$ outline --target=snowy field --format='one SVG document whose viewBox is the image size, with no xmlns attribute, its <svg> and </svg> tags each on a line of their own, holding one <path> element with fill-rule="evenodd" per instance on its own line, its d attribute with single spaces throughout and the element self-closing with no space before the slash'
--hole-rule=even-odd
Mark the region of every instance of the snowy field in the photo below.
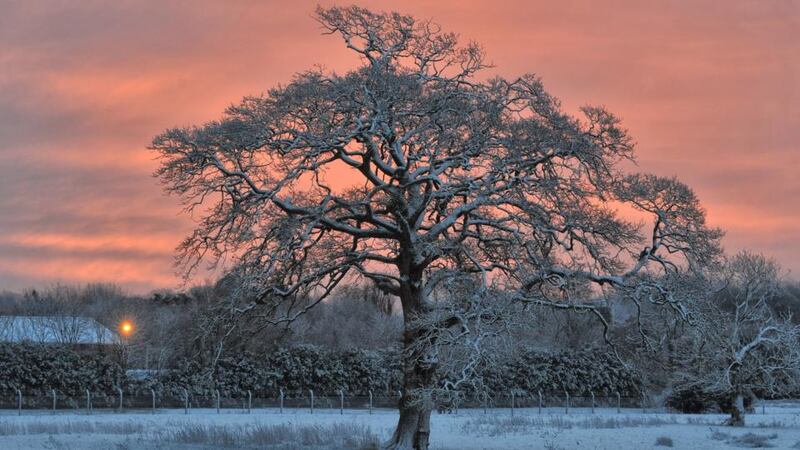
<svg viewBox="0 0 800 450">
<path fill-rule="evenodd" d="M 396 411 L 377 410 L 371 415 L 364 411 L 316 410 L 313 415 L 306 410 L 255 410 L 250 414 L 232 410 L 222 411 L 194 409 L 186 416 L 183 410 L 163 410 L 156 413 L 70 412 L 50 413 L 27 411 L 20 417 L 13 411 L 0 411 L 0 449 L 128 449 L 217 448 L 221 447 L 282 449 L 373 448 L 376 439 L 385 439 L 391 432 L 397 418 Z M 773 403 L 766 407 L 766 413 L 758 412 L 747 416 L 748 426 L 741 429 L 720 426 L 726 417 L 721 415 L 682 415 L 623 410 L 621 414 L 614 409 L 600 409 L 594 414 L 587 410 L 571 410 L 569 415 L 555 409 L 539 414 L 536 409 L 516 409 L 513 416 L 509 409 L 484 410 L 461 410 L 456 414 L 433 414 L 431 448 L 435 450 L 454 449 L 661 449 L 670 447 L 684 449 L 714 449 L 766 447 L 777 448 L 800 448 L 800 406 L 796 403 Z M 337 435 L 358 434 L 359 438 L 338 440 Z"/>
</svg>

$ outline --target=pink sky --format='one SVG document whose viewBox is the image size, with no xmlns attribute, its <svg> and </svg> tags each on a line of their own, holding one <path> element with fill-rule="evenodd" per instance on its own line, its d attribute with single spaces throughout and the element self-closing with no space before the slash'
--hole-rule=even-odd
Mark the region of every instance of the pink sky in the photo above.
<svg viewBox="0 0 800 450">
<path fill-rule="evenodd" d="M 0 16 L 0 289 L 16 290 L 56 282 L 114 281 L 135 292 L 180 285 L 172 263 L 173 249 L 192 226 L 191 218 L 182 213 L 176 199 L 162 196 L 158 182 L 150 176 L 156 165 L 146 147 L 153 136 L 168 127 L 201 123 L 218 117 L 223 108 L 248 94 L 258 94 L 317 63 L 343 72 L 357 63 L 336 38 L 323 35 L 311 16 L 317 1 L 30 2 L 4 2 Z M 356 2 L 377 9 L 393 9 L 431 19 L 469 39 L 482 43 L 496 68 L 491 72 L 509 77 L 528 72 L 536 72 L 569 112 L 584 104 L 602 104 L 621 116 L 637 142 L 640 170 L 677 176 L 697 190 L 712 223 L 727 230 L 725 246 L 731 252 L 745 247 L 774 257 L 796 276 L 800 271 L 800 65 L 800 3 L 792 1 L 669 1 L 661 3 L 633 1 L 582 2 L 484 1 Z"/>
</svg>

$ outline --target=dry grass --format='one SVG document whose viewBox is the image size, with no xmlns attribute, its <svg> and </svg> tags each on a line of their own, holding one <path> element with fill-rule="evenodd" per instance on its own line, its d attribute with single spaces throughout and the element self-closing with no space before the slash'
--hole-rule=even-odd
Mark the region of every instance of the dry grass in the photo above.
<svg viewBox="0 0 800 450">
<path fill-rule="evenodd" d="M 738 447 L 751 448 L 767 448 L 774 447 L 770 441 L 778 438 L 777 434 L 763 435 L 752 433 L 746 433 L 743 435 L 735 437 L 728 442 Z"/>
<path fill-rule="evenodd" d="M 516 434 L 538 429 L 607 429 L 669 425 L 688 423 L 699 425 L 713 424 L 695 417 L 691 420 L 681 421 L 677 416 L 631 417 L 627 416 L 617 417 L 600 416 L 580 417 L 571 417 L 559 415 L 549 416 L 488 416 L 476 416 L 464 422 L 461 427 L 463 432 L 478 435 L 499 436 L 507 434 Z"/>
<path fill-rule="evenodd" d="M 722 432 L 718 430 L 713 430 L 712 432 L 711 439 L 722 441 L 733 447 L 748 448 L 770 448 L 775 446 L 770 442 L 779 436 L 775 433 L 767 435 L 762 435 L 750 432 L 738 436 L 730 433 Z"/>
<path fill-rule="evenodd" d="M 162 432 L 156 437 L 157 441 L 188 445 L 194 448 L 252 448 L 278 450 L 345 449 L 369 450 L 378 448 L 378 437 L 368 427 L 354 424 L 341 423 L 329 425 L 295 425 L 291 424 L 261 425 L 246 427 L 235 427 L 216 425 L 202 425 L 196 424 L 186 425 L 176 430 Z"/>
<path fill-rule="evenodd" d="M 131 421 L 113 422 L 90 421 L 84 420 L 76 420 L 74 421 L 35 421 L 19 423 L 2 421 L 0 424 L 0 436 L 18 435 L 25 434 L 70 434 L 87 433 L 121 435 L 129 435 L 143 433 L 148 429 L 145 423 Z"/>
<path fill-rule="evenodd" d="M 128 436 L 137 442 L 136 448 L 163 448 L 165 445 L 170 448 L 253 448 L 275 450 L 301 450 L 329 449 L 365 450 L 378 448 L 378 437 L 368 427 L 354 424 L 340 423 L 328 425 L 300 425 L 286 424 L 264 425 L 210 425 L 167 422 L 165 427 L 153 431 L 151 423 L 133 421 L 105 422 L 85 420 L 65 421 L 52 421 L 42 420 L 18 423 L 10 421 L 0 421 L 0 436 L 47 434 L 53 436 L 69 434 L 99 434 Z M 59 448 L 60 442 L 55 441 L 48 444 L 52 448 Z"/>
</svg>

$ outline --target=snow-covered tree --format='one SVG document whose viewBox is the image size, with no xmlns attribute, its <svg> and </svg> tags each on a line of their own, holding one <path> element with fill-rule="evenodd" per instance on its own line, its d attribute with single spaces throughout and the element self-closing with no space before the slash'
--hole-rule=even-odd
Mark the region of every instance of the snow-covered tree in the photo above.
<svg viewBox="0 0 800 450">
<path fill-rule="evenodd" d="M 681 314 L 686 311 L 681 299 L 668 289 L 669 275 L 695 268 L 718 256 L 720 231 L 706 227 L 704 213 L 691 189 L 675 179 L 621 172 L 619 162 L 633 158 L 634 145 L 616 117 L 601 107 L 583 106 L 580 119 L 565 113 L 534 74 L 512 79 L 482 77 L 485 54 L 477 44 L 460 45 L 455 34 L 443 32 L 436 24 L 395 13 L 376 13 L 358 7 L 318 9 L 316 16 L 326 32 L 340 37 L 361 63 L 344 75 L 316 69 L 298 74 L 289 83 L 230 107 L 222 119 L 201 126 L 170 129 L 155 138 L 151 147 L 161 155 L 160 177 L 168 192 L 179 195 L 202 220 L 180 247 L 180 258 L 189 273 L 205 259 L 217 262 L 227 259 L 243 285 L 237 294 L 245 300 L 240 312 L 258 310 L 269 322 L 289 322 L 329 296 L 342 281 L 358 277 L 399 298 L 404 320 L 404 385 L 398 425 L 386 447 L 427 449 L 433 390 L 438 386 L 440 346 L 461 337 L 480 355 L 481 324 L 520 310 L 514 305 L 535 304 L 574 309 L 591 309 L 594 305 L 580 303 L 572 288 L 591 285 L 597 294 L 607 289 L 624 289 L 632 301 L 664 305 Z M 615 208 L 624 203 L 653 218 L 647 229 L 620 217 Z M 465 295 L 441 295 L 454 285 L 474 287 Z"/>
<path fill-rule="evenodd" d="M 694 303 L 695 335 L 684 340 L 684 369 L 679 375 L 679 386 L 683 389 L 692 389 L 703 392 L 711 398 L 721 398 L 730 401 L 730 425 L 743 427 L 745 411 L 744 399 L 755 391 L 764 396 L 781 396 L 796 392 L 800 386 L 800 326 L 792 324 L 789 317 L 776 316 L 769 303 L 781 294 L 783 288 L 779 266 L 775 262 L 760 255 L 743 252 L 731 258 L 722 270 L 721 279 L 714 282 L 708 300 Z"/>
</svg>

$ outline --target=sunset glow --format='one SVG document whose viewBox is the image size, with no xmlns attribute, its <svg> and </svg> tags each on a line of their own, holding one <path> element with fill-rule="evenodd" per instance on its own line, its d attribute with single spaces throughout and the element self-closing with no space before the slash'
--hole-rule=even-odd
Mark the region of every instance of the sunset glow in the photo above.
<svg viewBox="0 0 800 450">
<path fill-rule="evenodd" d="M 72 2 L 16 2 L 2 7 L 0 28 L 0 289 L 17 290 L 59 281 L 73 282 L 112 281 L 136 293 L 181 285 L 173 264 L 174 249 L 193 227 L 193 217 L 183 213 L 178 199 L 164 196 L 158 181 L 151 176 L 158 164 L 147 147 L 153 137 L 167 127 L 201 123 L 218 118 L 225 107 L 248 95 L 258 95 L 317 64 L 342 73 L 358 63 L 336 37 L 324 36 L 311 15 L 316 4 L 333 5 L 333 1 L 306 2 Z M 494 67 L 486 75 L 536 73 L 570 113 L 585 104 L 601 104 L 620 116 L 636 141 L 640 170 L 679 178 L 694 188 L 706 208 L 710 223 L 728 231 L 723 243 L 730 252 L 746 247 L 773 257 L 796 276 L 800 269 L 800 76 L 800 2 L 664 2 L 611 1 L 600 9 L 595 2 L 461 1 L 415 2 L 359 1 L 374 9 L 395 10 L 431 19 L 468 40 L 480 42 Z M 120 332 L 129 336 L 135 327 L 128 321 L 120 323 Z M 332 182 L 348 183 L 329 172 Z"/>
</svg>

